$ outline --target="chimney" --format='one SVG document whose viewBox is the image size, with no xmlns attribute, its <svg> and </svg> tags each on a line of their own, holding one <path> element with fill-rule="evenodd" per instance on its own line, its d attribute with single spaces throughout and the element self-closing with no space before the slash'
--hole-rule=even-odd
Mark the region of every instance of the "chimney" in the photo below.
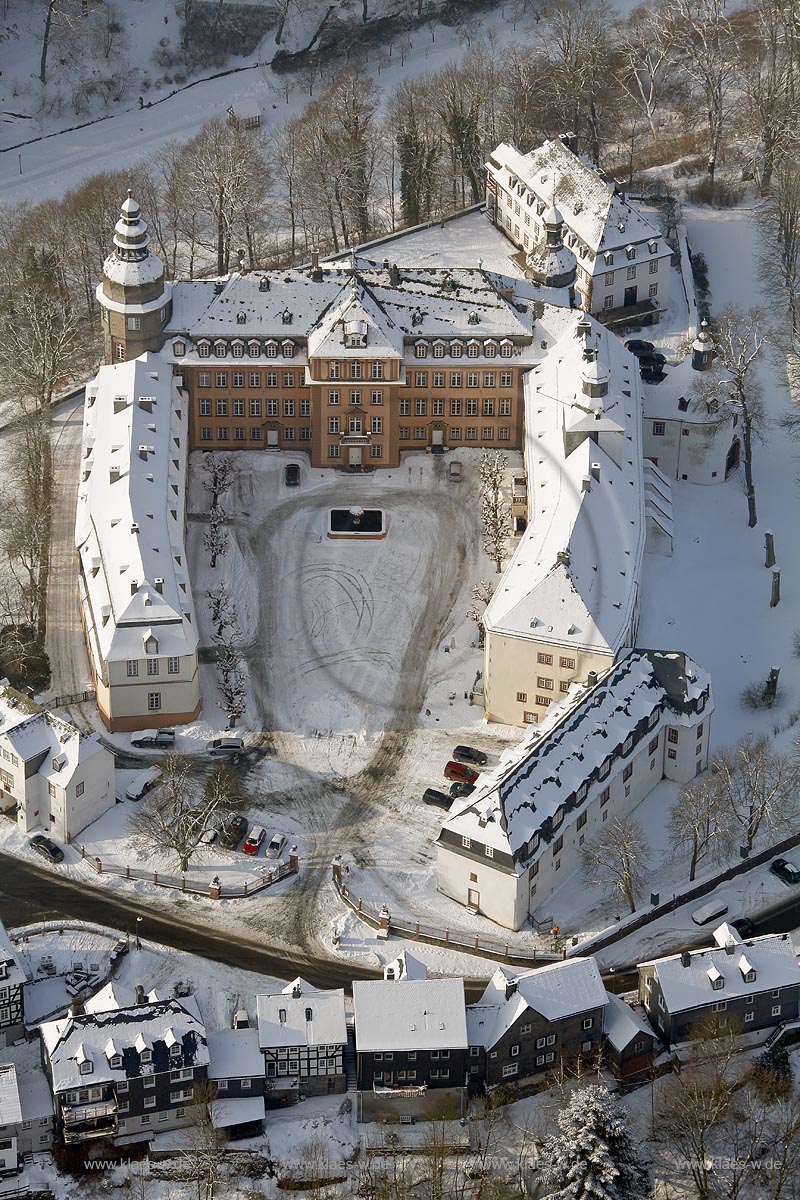
<svg viewBox="0 0 800 1200">
<path fill-rule="evenodd" d="M 70 1015 L 74 1017 L 86 1014 L 85 1013 L 85 1009 L 83 1001 L 77 996 L 75 996 L 70 1004 L 69 1011 Z"/>
<path fill-rule="evenodd" d="M 135 984 L 135 1001 L 136 1005 L 145 1003 L 146 995 L 144 987 L 140 984 Z"/>
<path fill-rule="evenodd" d="M 600 473 L 601 467 L 600 463 L 593 462 L 590 467 L 591 475 L 595 480 L 600 481 Z"/>
<path fill-rule="evenodd" d="M 316 273 L 319 268 L 319 254 L 316 250 L 311 253 L 311 266 L 312 274 Z"/>
<path fill-rule="evenodd" d="M 587 686 L 591 688 L 597 685 L 598 681 L 598 672 L 595 670 L 590 670 L 587 675 Z"/>
<path fill-rule="evenodd" d="M 507 979 L 505 985 L 505 999 L 508 1000 L 516 993 L 518 985 L 516 980 Z"/>
<path fill-rule="evenodd" d="M 396 287 L 398 286 L 401 280 L 400 272 L 397 264 L 392 264 L 389 272 L 390 276 L 390 282 L 391 286 Z"/>
<path fill-rule="evenodd" d="M 732 939 L 729 939 L 725 945 L 725 951 L 728 956 L 731 956 L 735 953 L 736 945 Z"/>
<path fill-rule="evenodd" d="M 681 964 L 683 968 L 688 968 L 691 964 L 691 956 L 689 952 L 684 951 L 681 955 Z"/>
<path fill-rule="evenodd" d="M 148 456 L 148 447 L 145 445 L 138 445 L 138 454 L 140 458 L 146 461 Z"/>
<path fill-rule="evenodd" d="M 164 580 L 160 577 L 156 577 L 154 580 L 155 591 L 159 594 L 163 594 L 163 586 Z"/>
<path fill-rule="evenodd" d="M 388 258 L 384 258 L 383 263 L 383 269 L 387 271 L 390 269 L 390 261 Z"/>
<path fill-rule="evenodd" d="M 582 478 L 582 493 L 589 493 L 591 490 L 591 476 L 587 475 Z"/>
<path fill-rule="evenodd" d="M 120 476 L 120 467 L 117 465 L 109 467 L 109 482 L 113 484 L 115 482 L 119 480 Z"/>
<path fill-rule="evenodd" d="M 293 987 L 292 993 L 292 997 L 296 999 L 301 996 L 301 989 L 299 983 L 295 983 Z"/>
</svg>

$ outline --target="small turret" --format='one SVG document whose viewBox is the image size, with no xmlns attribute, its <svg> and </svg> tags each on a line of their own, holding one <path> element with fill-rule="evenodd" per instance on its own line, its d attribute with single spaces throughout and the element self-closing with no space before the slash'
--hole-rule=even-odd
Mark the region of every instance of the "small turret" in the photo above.
<svg viewBox="0 0 800 1200">
<path fill-rule="evenodd" d="M 102 280 L 95 292 L 102 311 L 105 357 L 107 363 L 124 361 L 135 358 L 148 350 L 159 350 L 163 342 L 163 332 L 170 315 L 172 288 L 165 280 L 162 260 L 151 250 L 147 224 L 142 218 L 139 205 L 129 190 L 114 230 L 114 249 L 104 262 Z"/>
<path fill-rule="evenodd" d="M 575 281 L 577 269 L 577 258 L 573 251 L 564 245 L 562 236 L 563 218 L 554 199 L 542 218 L 545 234 L 544 240 L 536 244 L 526 258 L 527 273 L 536 282 L 545 286 L 571 288 Z"/>
<path fill-rule="evenodd" d="M 706 371 L 711 368 L 716 353 L 712 337 L 708 330 L 708 322 L 704 319 L 701 323 L 700 330 L 692 345 L 692 368 L 697 371 Z"/>
</svg>

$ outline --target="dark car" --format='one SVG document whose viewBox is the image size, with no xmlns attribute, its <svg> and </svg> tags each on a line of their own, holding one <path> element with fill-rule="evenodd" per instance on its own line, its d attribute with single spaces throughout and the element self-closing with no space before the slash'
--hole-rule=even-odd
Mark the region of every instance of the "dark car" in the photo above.
<svg viewBox="0 0 800 1200">
<path fill-rule="evenodd" d="M 287 486 L 299 486 L 300 482 L 300 465 L 293 463 L 288 463 L 284 469 L 284 481 Z"/>
<path fill-rule="evenodd" d="M 625 342 L 626 349 L 637 357 L 643 354 L 650 354 L 656 349 L 652 342 L 640 339 L 630 339 Z"/>
<path fill-rule="evenodd" d="M 175 733 L 173 729 L 164 728 L 155 730 L 145 730 L 131 735 L 131 746 L 138 748 L 160 748 L 167 749 L 173 747 L 175 740 Z"/>
<path fill-rule="evenodd" d="M 422 799 L 424 803 L 448 809 L 450 808 L 452 801 L 451 797 L 446 793 L 436 789 L 429 788 L 424 791 Z"/>
<path fill-rule="evenodd" d="M 470 783 L 462 782 L 457 781 L 451 784 L 449 791 L 451 797 L 456 798 L 468 797 L 471 793 L 475 791 L 475 785 Z"/>
<path fill-rule="evenodd" d="M 239 814 L 230 814 L 217 827 L 221 845 L 230 849 L 235 848 L 248 831 L 248 823 L 247 818 Z"/>
<path fill-rule="evenodd" d="M 62 862 L 64 858 L 64 854 L 61 848 L 55 844 L 52 840 L 43 835 L 37 835 L 30 839 L 30 847 L 53 864 Z"/>
<path fill-rule="evenodd" d="M 462 764 L 455 761 L 449 761 L 444 768 L 444 777 L 448 780 L 475 784 L 480 776 L 478 772 Z"/>
<path fill-rule="evenodd" d="M 660 369 L 642 369 L 641 374 L 641 379 L 643 383 L 654 385 L 660 384 L 666 377 L 666 372 Z"/>
<path fill-rule="evenodd" d="M 786 884 L 791 885 L 800 883 L 800 870 L 790 861 L 783 858 L 776 858 L 770 865 L 769 871 L 774 874 Z"/>
<path fill-rule="evenodd" d="M 656 352 L 639 355 L 638 359 L 640 370 L 662 370 L 666 363 L 666 357 L 662 353 Z"/>
<path fill-rule="evenodd" d="M 755 932 L 755 926 L 753 921 L 747 917 L 741 917 L 734 920 L 730 923 L 742 939 L 747 939 L 753 936 Z"/>
<path fill-rule="evenodd" d="M 452 756 L 456 761 L 476 764 L 482 766 L 488 762 L 488 756 L 483 752 L 475 748 L 463 745 L 457 745 L 452 752 Z"/>
</svg>

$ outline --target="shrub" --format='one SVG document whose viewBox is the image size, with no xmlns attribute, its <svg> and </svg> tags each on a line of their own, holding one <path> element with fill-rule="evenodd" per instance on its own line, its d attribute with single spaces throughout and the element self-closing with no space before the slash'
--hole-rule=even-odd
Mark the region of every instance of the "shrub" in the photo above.
<svg viewBox="0 0 800 1200">
<path fill-rule="evenodd" d="M 787 1099 L 791 1096 L 793 1080 L 791 1063 L 786 1047 L 779 1043 L 770 1047 L 759 1056 L 754 1065 L 753 1072 L 753 1079 L 760 1098 L 766 1103 L 780 1099 Z"/>
<path fill-rule="evenodd" d="M 722 208 L 735 206 L 738 202 L 739 196 L 735 189 L 727 182 L 705 178 L 687 189 L 687 198 L 694 203 Z"/>
<path fill-rule="evenodd" d="M 782 690 L 779 685 L 775 697 L 770 698 L 766 681 L 760 680 L 748 684 L 742 691 L 740 698 L 743 707 L 753 711 L 772 709 L 780 703 L 782 698 Z"/>
</svg>

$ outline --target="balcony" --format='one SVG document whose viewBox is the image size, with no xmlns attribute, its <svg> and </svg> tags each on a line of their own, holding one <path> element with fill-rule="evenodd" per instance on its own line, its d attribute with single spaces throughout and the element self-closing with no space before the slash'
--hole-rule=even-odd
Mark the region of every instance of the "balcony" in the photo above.
<svg viewBox="0 0 800 1200">
<path fill-rule="evenodd" d="M 117 1103 L 115 1098 L 93 1104 L 63 1108 L 61 1113 L 64 1126 L 64 1142 L 71 1143 L 114 1135 L 117 1130 Z"/>
</svg>

